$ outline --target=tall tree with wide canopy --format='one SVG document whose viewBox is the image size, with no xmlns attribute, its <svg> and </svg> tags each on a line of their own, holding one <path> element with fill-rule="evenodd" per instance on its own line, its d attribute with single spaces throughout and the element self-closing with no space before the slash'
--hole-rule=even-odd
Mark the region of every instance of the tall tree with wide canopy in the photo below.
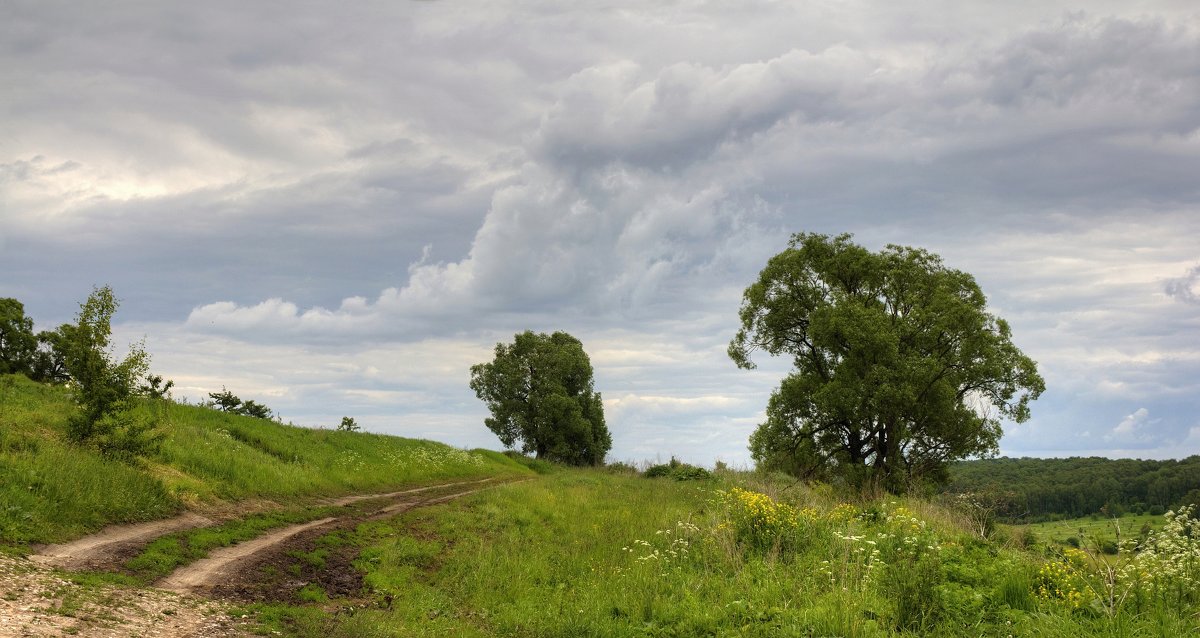
<svg viewBox="0 0 1200 638">
<path fill-rule="evenodd" d="M 23 304 L 14 298 L 0 298 L 0 374 L 23 373 L 30 376 L 38 343 L 33 331 L 33 320 L 26 316 Z"/>
<path fill-rule="evenodd" d="M 787 249 L 770 259 L 757 281 L 746 289 L 740 311 L 741 327 L 727 351 L 739 368 L 754 368 L 751 354 L 756 350 L 793 357 L 794 368 L 769 398 L 766 419 L 750 438 L 751 454 L 758 464 L 802 476 L 839 476 L 857 485 L 873 483 L 898 491 L 917 480 L 945 481 L 947 462 L 964 457 L 995 454 L 1002 433 L 1000 418 L 1023 422 L 1030 416 L 1028 404 L 1045 389 L 1035 363 L 1013 344 L 1009 324 L 986 311 L 986 298 L 971 275 L 946 267 L 940 257 L 922 249 L 891 245 L 876 254 L 852 242 L 850 234 L 835 236 L 801 233 L 793 236 Z"/>
<path fill-rule="evenodd" d="M 588 357 L 579 340 L 565 332 L 556 332 L 551 335 L 526 331 L 516 335 L 512 344 L 497 343 L 493 361 L 471 367 L 471 387 L 493 414 L 485 422 L 506 447 L 514 447 L 519 440 L 524 452 L 533 452 L 539 458 L 577 465 L 598 465 L 611 447 L 611 437 L 605 425 L 601 395 L 593 389 L 593 371 Z"/>
</svg>

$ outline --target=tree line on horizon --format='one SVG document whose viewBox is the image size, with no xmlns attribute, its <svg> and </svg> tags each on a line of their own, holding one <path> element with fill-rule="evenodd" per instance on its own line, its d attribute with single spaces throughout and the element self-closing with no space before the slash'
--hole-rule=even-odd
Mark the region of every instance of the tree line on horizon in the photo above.
<svg viewBox="0 0 1200 638">
<path fill-rule="evenodd" d="M 1178 460 L 1111 459 L 1100 457 L 1042 458 L 1002 458 L 961 461 L 951 467 L 950 480 L 944 489 L 950 493 L 967 493 L 985 496 L 996 509 L 997 515 L 1008 522 L 1037 522 L 1094 515 L 1109 517 L 1120 516 L 1126 513 L 1158 515 L 1185 505 L 1200 507 L 1200 454 Z"/>
</svg>

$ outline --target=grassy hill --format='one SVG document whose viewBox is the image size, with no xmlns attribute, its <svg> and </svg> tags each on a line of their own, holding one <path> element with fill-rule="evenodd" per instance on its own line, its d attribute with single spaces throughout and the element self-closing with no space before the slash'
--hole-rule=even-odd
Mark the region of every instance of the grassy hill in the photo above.
<svg viewBox="0 0 1200 638">
<path fill-rule="evenodd" d="M 164 401 L 145 401 L 139 409 L 152 412 L 165 436 L 159 452 L 138 465 L 122 464 L 66 442 L 66 421 L 74 407 L 65 388 L 35 383 L 20 375 L 0 376 L 0 544 L 55 542 L 81 535 L 109 524 L 148 520 L 170 516 L 186 507 L 249 499 L 289 499 L 381 490 L 409 484 L 456 478 L 527 474 L 531 471 L 505 455 L 487 450 L 462 451 L 439 443 L 381 435 L 309 429 Z"/>
<path fill-rule="evenodd" d="M 1190 581 L 1200 574 L 1194 556 L 1200 540 L 1165 534 L 1158 553 L 1112 556 L 1039 542 L 1019 533 L 979 537 L 969 511 L 914 498 L 857 498 L 778 477 L 722 472 L 710 480 L 678 481 L 596 470 L 564 470 L 541 479 L 480 493 L 451 506 L 423 509 L 322 537 L 285 568 L 311 582 L 304 589 L 277 591 L 277 602 L 251 606 L 270 630 L 307 638 L 444 636 L 663 637 L 722 636 L 770 637 L 997 636 L 1197 636 L 1200 594 Z M 322 587 L 307 565 L 348 550 L 363 586 L 351 595 Z"/>
</svg>

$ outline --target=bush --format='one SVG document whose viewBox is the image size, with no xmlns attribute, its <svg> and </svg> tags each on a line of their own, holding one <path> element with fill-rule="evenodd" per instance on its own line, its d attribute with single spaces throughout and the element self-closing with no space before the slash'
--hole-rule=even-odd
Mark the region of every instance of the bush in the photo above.
<svg viewBox="0 0 1200 638">
<path fill-rule="evenodd" d="M 712 478 L 713 474 L 704 468 L 681 462 L 672 456 L 671 460 L 666 464 L 651 465 L 644 473 L 645 478 L 657 478 L 668 477 L 679 481 L 696 480 L 706 480 Z"/>
<path fill-rule="evenodd" d="M 244 401 L 223 387 L 220 393 L 208 393 L 211 400 L 210 405 L 226 412 L 268 420 L 273 416 L 270 408 L 253 400 Z"/>
</svg>

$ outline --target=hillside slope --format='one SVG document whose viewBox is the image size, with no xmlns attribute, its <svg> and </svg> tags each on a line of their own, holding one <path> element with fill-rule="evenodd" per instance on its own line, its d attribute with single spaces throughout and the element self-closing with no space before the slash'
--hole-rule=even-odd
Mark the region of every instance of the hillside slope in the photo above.
<svg viewBox="0 0 1200 638">
<path fill-rule="evenodd" d="M 66 442 L 66 421 L 74 409 L 67 389 L 35 383 L 19 375 L 0 376 L 0 545 L 16 546 L 63 541 L 113 524 L 151 520 L 174 515 L 187 508 L 205 508 L 250 499 L 290 500 L 362 492 L 381 492 L 408 485 L 451 479 L 523 475 L 531 472 L 508 456 L 488 450 L 463 451 L 435 442 L 382 435 L 302 428 L 168 401 L 145 401 L 139 409 L 152 413 L 165 437 L 158 452 L 138 465 L 123 464 Z"/>
</svg>

